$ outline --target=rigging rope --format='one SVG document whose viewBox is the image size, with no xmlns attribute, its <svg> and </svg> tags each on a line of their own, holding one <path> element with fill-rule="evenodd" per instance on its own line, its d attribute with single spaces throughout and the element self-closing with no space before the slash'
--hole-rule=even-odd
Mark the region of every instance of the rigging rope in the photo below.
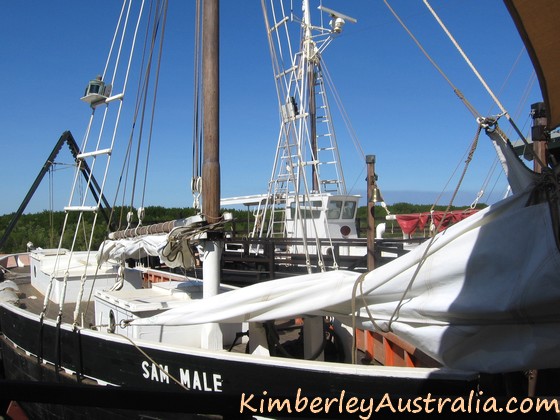
<svg viewBox="0 0 560 420">
<path fill-rule="evenodd" d="M 322 63 L 322 68 L 323 74 L 329 88 L 333 95 L 336 104 L 339 109 L 346 127 L 354 145 L 360 156 L 365 163 L 365 153 L 359 141 L 356 133 L 348 115 L 338 92 L 333 82 L 329 72 L 324 63 Z"/>
<path fill-rule="evenodd" d="M 147 29 L 150 25 L 149 22 L 153 22 L 151 39 L 147 30 L 144 40 L 144 49 L 140 69 L 144 69 L 144 60 L 149 39 L 150 44 L 146 68 L 139 73 L 145 73 L 145 78 L 138 81 L 138 92 L 132 126 L 125 158 L 118 182 L 115 198 L 109 219 L 111 221 L 113 217 L 115 204 L 118 196 L 126 168 L 125 185 L 123 193 L 123 203 L 119 220 L 119 229 L 124 209 L 124 198 L 126 194 L 126 188 L 135 126 L 139 115 L 140 103 L 142 107 L 140 130 L 138 138 L 138 145 L 129 211 L 127 215 L 127 227 L 131 226 L 133 214 L 130 210 L 134 207 L 134 199 L 136 184 L 136 178 L 139 162 L 139 154 L 145 118 L 149 84 L 155 47 L 158 34 L 160 34 L 154 85 L 152 95 L 151 113 L 146 156 L 144 178 L 140 207 L 137 209 L 138 225 L 141 225 L 144 217 L 144 204 L 150 151 L 155 113 L 155 107 L 162 54 L 162 48 L 165 30 L 168 4 L 167 0 L 158 2 L 157 10 L 152 15 L 152 7 L 149 12 Z M 128 65 L 125 77 L 124 93 L 127 84 L 140 23 L 143 12 L 143 2 L 139 13 L 131 48 Z M 84 277 L 80 291 L 74 314 L 74 327 L 77 323 L 85 281 Z M 89 306 L 93 291 L 92 286 L 88 297 L 86 311 Z M 97 264 L 93 279 L 94 284 L 100 268 Z M 113 136 L 113 144 L 119 120 L 118 117 Z M 93 239 L 93 229 L 90 244 L 89 250 Z M 105 242 L 102 243 L 102 252 Z M 117 62 L 115 68 L 119 67 Z M 120 117 L 120 106 L 118 113 Z"/>
<path fill-rule="evenodd" d="M 113 53 L 113 49 L 114 49 L 118 34 L 118 30 L 121 26 L 121 24 L 125 11 L 127 0 L 123 0 L 123 4 L 122 7 L 121 12 L 118 19 L 117 24 L 110 47 L 106 61 L 106 62 L 102 76 L 103 81 L 104 80 L 108 70 L 110 62 L 111 57 Z M 129 5 L 128 12 L 126 16 L 127 21 L 130 12 L 131 2 Z"/>
<path fill-rule="evenodd" d="M 162 19 L 160 40 L 158 51 L 157 66 L 155 77 L 153 97 L 151 107 L 152 111 L 150 119 L 150 123 L 147 149 L 145 167 L 145 172 L 141 204 L 144 208 L 146 188 L 148 173 L 149 159 L 152 140 L 154 119 L 155 119 L 155 114 L 157 95 L 159 83 L 159 78 L 161 67 L 161 62 L 162 58 L 164 37 L 165 31 L 168 5 L 168 1 L 164 0 L 158 21 L 158 27 L 161 18 Z M 157 29 L 154 34 L 154 43 L 157 32 Z M 163 19 L 160 15 L 163 14 Z"/>
<path fill-rule="evenodd" d="M 436 229 L 438 231 L 445 221 L 448 213 L 460 188 L 462 182 L 467 172 L 469 165 L 471 162 L 479 141 L 480 133 L 483 125 L 479 124 L 475 138 L 474 138 L 463 170 L 454 192 L 444 213 Z M 388 327 L 388 331 L 391 331 L 392 324 L 398 317 L 405 298 L 412 286 L 421 268 L 426 261 L 428 253 L 437 235 L 431 236 L 431 238 L 422 256 L 408 285 L 400 299 L 392 315 L 389 320 Z"/>
<path fill-rule="evenodd" d="M 74 314 L 76 325 L 87 277 L 87 267 L 89 266 L 92 253 L 92 248 L 98 213 L 99 212 L 95 212 L 93 218 L 90 237 L 87 247 L 87 253 L 84 266 L 84 273 L 81 278 L 80 286 Z M 135 47 L 144 7 L 144 2 L 142 2 L 140 7 L 132 40 L 123 84 L 122 95 L 124 96 L 128 85 L 128 81 L 132 64 Z M 110 150 L 113 149 L 120 120 L 123 105 L 123 101 L 120 101 L 117 109 L 117 113 L 113 130 L 110 142 Z M 107 158 L 102 184 L 100 190 L 100 198 L 103 194 L 111 159 L 110 153 Z M 99 150 L 100 143 L 102 136 L 106 118 L 110 107 L 106 105 L 102 124 L 97 145 L 97 150 Z M 120 57 L 120 53 L 124 44 L 124 39 L 126 23 L 122 33 L 118 56 Z M 68 267 L 70 267 L 75 245 L 75 240 L 74 238 L 70 252 L 70 257 L 68 260 Z M 93 280 L 95 281 L 100 266 L 96 264 L 95 272 Z M 119 62 L 118 58 L 114 70 L 114 77 L 115 77 Z M 65 294 L 67 279 L 65 279 L 62 297 Z M 94 167 L 96 160 L 94 160 L 91 169 L 91 174 L 93 174 Z M 83 212 L 79 212 L 79 221 L 83 217 Z M 65 299 L 61 299 L 60 307 L 61 309 Z M 91 181 L 91 176 L 88 182 L 88 188 Z M 85 205 L 85 197 L 82 204 Z M 99 201 L 96 206 L 99 206 Z M 128 21 L 128 14 L 126 21 Z"/>
<path fill-rule="evenodd" d="M 53 247 L 54 237 L 54 179 L 53 172 L 54 172 L 52 164 L 48 171 L 49 175 L 49 221 L 50 225 L 49 246 L 51 248 Z"/>
<path fill-rule="evenodd" d="M 363 282 L 368 272 L 361 274 L 355 282 L 353 288 L 351 306 L 352 304 L 352 326 L 354 333 L 354 340 L 352 355 L 353 364 L 355 363 L 356 345 L 355 347 L 356 319 L 357 313 L 355 300 L 357 296 L 356 292 L 359 285 L 360 288 L 360 295 L 363 301 L 363 305 L 374 328 L 378 331 L 385 333 L 392 331 L 392 324 L 398 319 L 401 308 L 408 293 L 411 289 L 422 267 L 427 260 L 428 253 L 438 235 L 433 235 L 430 239 L 421 257 L 409 282 L 397 304 L 393 313 L 389 319 L 386 330 L 380 327 L 371 313 L 367 304 L 363 290 Z M 482 124 L 479 123 L 476 134 L 471 144 L 470 150 L 463 169 L 461 176 L 447 207 L 437 227 L 438 231 L 446 220 L 446 217 L 452 206 L 461 184 L 466 174 L 473 157 L 479 141 L 480 133 L 482 130 Z"/>
<path fill-rule="evenodd" d="M 140 68 L 140 74 L 144 73 L 144 76 L 139 78 L 138 83 L 135 112 L 132 125 L 131 138 L 134 134 L 136 124 L 140 113 L 140 121 L 138 137 L 136 148 L 136 155 L 134 162 L 133 177 L 131 187 L 132 188 L 128 215 L 130 215 L 134 207 L 137 182 L 136 182 L 138 172 L 143 135 L 144 119 L 148 94 L 148 90 L 151 73 L 151 68 L 153 53 L 154 32 L 158 26 L 154 23 L 154 28 L 152 32 L 152 42 L 149 50 L 146 67 L 144 70 L 144 61 L 146 57 L 146 53 L 148 41 L 148 31 L 146 31 L 142 56 L 142 62 Z M 152 8 L 151 6 L 147 21 L 151 22 Z M 140 108 L 143 110 L 140 112 Z"/>
<path fill-rule="evenodd" d="M 133 122 L 133 131 L 136 124 L 141 102 L 140 122 L 133 176 L 132 185 L 132 190 L 130 204 L 130 211 L 134 208 L 136 185 L 137 187 L 137 178 L 140 162 L 140 156 L 143 138 L 145 117 L 148 98 L 148 93 L 152 71 L 152 66 L 156 40 L 159 28 L 159 24 L 161 17 L 161 10 L 155 12 L 154 22 L 152 30 L 151 42 L 148 48 L 148 31 L 145 37 L 142 64 L 142 69 L 147 48 L 148 50 L 146 67 L 144 71 L 144 78 L 139 80 L 138 84 L 143 86 L 138 89 L 137 106 Z M 152 10 L 151 9 L 147 21 L 151 21 Z M 144 197 L 142 195 L 141 202 L 143 207 Z M 146 159 L 149 160 L 149 151 Z M 148 175 L 145 172 L 145 177 Z M 154 99 L 155 101 L 155 92 Z"/>
<path fill-rule="evenodd" d="M 465 98 L 461 91 L 457 88 L 446 74 L 438 65 L 435 61 L 424 48 L 419 41 L 410 30 L 396 12 L 390 5 L 387 0 L 383 0 L 386 6 L 403 28 L 430 62 L 451 87 L 460 100 L 464 103 L 467 108 L 475 118 L 480 117 L 480 114 L 469 101 Z"/>
<path fill-rule="evenodd" d="M 431 13 L 462 56 L 480 82 L 494 101 L 513 128 L 516 133 L 526 146 L 531 147 L 511 117 L 509 113 L 502 104 L 475 67 L 461 48 L 450 32 L 430 5 L 427 0 L 423 0 L 425 5 Z M 535 161 L 543 168 L 547 167 L 543 163 L 539 157 L 535 155 Z M 478 117 L 482 117 L 480 114 Z"/>
<path fill-rule="evenodd" d="M 191 189 L 193 196 L 193 209 L 200 209 L 200 202 L 199 198 L 201 193 L 202 185 L 201 173 L 202 167 L 202 156 L 201 152 L 203 139 L 202 126 L 203 128 L 201 111 L 203 103 L 200 93 L 202 81 L 200 76 L 202 63 L 201 57 L 202 13 L 201 0 L 196 0 L 195 20 L 194 49 L 194 70 L 193 119 L 192 148 L 192 163 L 193 165 L 191 183 Z"/>
<path fill-rule="evenodd" d="M 496 185 L 504 172 L 499 171 L 495 179 L 493 187 L 488 191 L 488 186 L 493 178 L 499 163 L 498 157 L 495 157 L 493 162 L 488 171 L 485 179 L 482 183 L 476 198 L 470 207 L 473 208 L 485 194 L 490 202 Z M 518 107 L 514 113 L 517 120 L 520 116 L 522 110 L 521 106 L 525 104 L 531 88 L 534 82 L 536 74 L 533 70 L 523 93 L 518 103 Z M 522 47 L 508 73 L 497 95 L 501 96 L 509 82 L 515 70 L 518 66 L 526 48 Z M 495 104 L 492 104 L 487 111 L 487 115 L 490 115 Z"/>
<path fill-rule="evenodd" d="M 141 348 L 135 343 L 132 339 L 125 335 L 117 333 L 114 334 L 127 340 L 145 357 L 152 363 L 152 366 L 156 366 L 163 376 L 164 375 L 170 378 L 178 385 L 186 391 L 190 391 L 190 389 L 174 376 L 164 369 L 162 365 L 158 363 Z"/>
<path fill-rule="evenodd" d="M 442 21 L 428 2 L 428 0 L 423 0 L 426 6 L 463 58 L 489 94 L 495 103 L 506 117 L 514 130 L 526 146 L 532 150 L 532 145 L 529 144 L 509 114 L 469 59 Z M 389 4 L 387 0 L 383 0 L 386 6 L 422 52 L 431 63 L 447 82 L 462 101 L 467 108 L 476 118 L 482 117 L 452 82 L 450 79 L 436 63 L 423 47 L 416 37 L 415 37 L 395 11 Z M 541 167 L 545 167 L 540 160 L 538 156 L 535 156 L 535 160 Z M 520 54 L 516 62 L 519 60 Z M 525 93 L 528 94 L 528 89 Z"/>
</svg>

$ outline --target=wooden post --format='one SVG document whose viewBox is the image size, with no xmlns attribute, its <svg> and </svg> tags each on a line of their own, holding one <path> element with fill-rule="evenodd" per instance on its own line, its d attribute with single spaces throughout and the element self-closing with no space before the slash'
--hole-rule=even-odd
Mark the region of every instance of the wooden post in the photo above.
<svg viewBox="0 0 560 420">
<path fill-rule="evenodd" d="M 547 136 L 545 130 L 547 123 L 545 104 L 542 102 L 531 104 L 531 113 L 533 120 L 533 127 L 532 125 L 531 135 L 533 143 L 534 165 L 534 171 L 540 173 L 543 171 L 543 166 L 546 168 L 548 164 L 547 159 Z"/>
<path fill-rule="evenodd" d="M 373 270 L 375 267 L 374 251 L 375 235 L 375 227 L 374 210 L 376 198 L 376 188 L 377 190 L 375 175 L 375 155 L 366 155 L 367 175 L 367 220 L 368 221 L 367 228 L 367 267 L 368 271 Z"/>
</svg>

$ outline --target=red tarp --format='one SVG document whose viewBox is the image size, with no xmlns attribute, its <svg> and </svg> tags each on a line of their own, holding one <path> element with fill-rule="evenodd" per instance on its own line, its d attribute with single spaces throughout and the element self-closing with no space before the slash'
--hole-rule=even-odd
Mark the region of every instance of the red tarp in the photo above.
<svg viewBox="0 0 560 420">
<path fill-rule="evenodd" d="M 465 218 L 478 211 L 475 209 L 469 209 L 467 210 L 458 210 L 447 212 L 447 214 L 443 211 L 436 211 L 429 213 L 421 213 L 396 215 L 396 219 L 403 232 L 408 235 L 410 235 L 418 229 L 422 230 L 430 219 L 435 226 L 438 227 L 438 231 L 442 231 L 450 225 L 455 223 Z"/>
</svg>

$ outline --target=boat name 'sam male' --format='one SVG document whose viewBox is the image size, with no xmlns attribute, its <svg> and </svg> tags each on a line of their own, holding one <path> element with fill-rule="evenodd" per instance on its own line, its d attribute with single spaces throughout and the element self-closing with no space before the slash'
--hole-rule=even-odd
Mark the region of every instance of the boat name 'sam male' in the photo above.
<svg viewBox="0 0 560 420">
<path fill-rule="evenodd" d="M 178 378 L 183 386 L 189 389 L 201 391 L 214 392 L 222 392 L 222 378 L 220 374 L 210 373 L 207 372 L 180 368 Z M 168 384 L 170 384 L 169 369 L 167 365 L 158 365 L 152 362 L 143 361 L 141 366 L 143 372 L 142 376 L 146 379 Z"/>
</svg>

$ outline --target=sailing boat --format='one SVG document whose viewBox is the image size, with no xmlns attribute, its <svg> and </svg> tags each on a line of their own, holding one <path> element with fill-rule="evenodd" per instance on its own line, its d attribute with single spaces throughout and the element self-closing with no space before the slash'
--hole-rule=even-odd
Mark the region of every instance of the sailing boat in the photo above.
<svg viewBox="0 0 560 420">
<path fill-rule="evenodd" d="M 502 373 L 558 367 L 558 288 L 554 286 L 560 264 L 554 215 L 558 212 L 556 172 L 545 170 L 541 176 L 527 169 L 512 151 L 495 118 L 479 119 L 480 126 L 488 133 L 507 170 L 514 195 L 454 225 L 406 255 L 366 274 L 340 270 L 272 281 L 240 289 L 222 289 L 219 281 L 220 224 L 219 189 L 212 191 L 199 216 L 156 227 L 143 226 L 114 233 L 113 241 L 125 239 L 132 233 L 141 235 L 129 239 L 137 254 L 153 245 L 169 264 L 184 263 L 193 244 L 204 254 L 204 281 L 168 274 L 164 281 L 142 290 L 133 283 L 163 274 L 141 267 L 117 266 L 117 289 L 96 291 L 96 319 L 90 329 L 78 297 L 73 320 L 65 321 L 66 307 L 61 303 L 53 320 L 44 308 L 37 313 L 12 303 L 0 304 L 2 359 L 9 382 L 3 394 L 14 400 L 41 402 L 23 406 L 36 416 L 107 416 L 107 410 L 118 407 L 124 410 L 109 412 L 124 417 L 149 410 L 240 415 L 346 417 L 352 415 L 372 416 L 373 401 L 389 403 L 391 397 L 418 401 L 420 413 L 430 399 L 454 397 L 466 404 L 500 392 L 483 378 L 500 379 Z M 211 140 L 205 151 L 204 184 L 219 174 L 217 146 L 217 60 L 218 2 L 204 1 L 205 135 Z M 559 61 L 541 61 L 542 45 L 531 31 L 557 30 L 554 18 L 542 22 L 527 12 L 525 1 L 506 2 L 528 44 L 543 84 L 554 85 L 559 73 L 553 70 Z M 272 357 L 282 351 L 277 320 L 304 319 L 300 338 L 303 359 Z M 374 345 L 372 357 L 388 366 L 359 363 L 355 348 L 361 338 L 380 338 L 381 345 Z M 115 83 L 110 91 L 93 100 L 94 111 L 121 100 Z M 555 102 L 556 91 L 547 91 L 548 128 L 560 125 Z M 124 248 L 105 244 L 99 255 L 112 249 L 125 263 L 129 256 Z M 238 340 L 245 340 L 249 330 L 248 352 L 224 351 L 223 347 L 235 348 Z M 83 151 L 83 158 L 112 155 L 103 145 L 93 151 Z M 152 242 L 155 229 L 169 231 L 159 243 Z M 556 3 L 550 3 L 545 15 L 558 16 L 560 12 Z M 67 211 L 85 212 L 93 210 L 84 203 Z M 519 242 L 529 246 L 531 259 L 518 249 Z M 22 382 L 34 393 L 16 395 Z M 90 274 L 85 271 L 79 290 L 83 290 Z M 389 352 L 399 342 L 407 341 L 398 351 Z M 95 257 L 86 253 L 85 268 Z M 390 366 L 391 359 L 400 361 L 400 366 Z M 510 229 L 513 224 L 531 229 Z"/>
</svg>

